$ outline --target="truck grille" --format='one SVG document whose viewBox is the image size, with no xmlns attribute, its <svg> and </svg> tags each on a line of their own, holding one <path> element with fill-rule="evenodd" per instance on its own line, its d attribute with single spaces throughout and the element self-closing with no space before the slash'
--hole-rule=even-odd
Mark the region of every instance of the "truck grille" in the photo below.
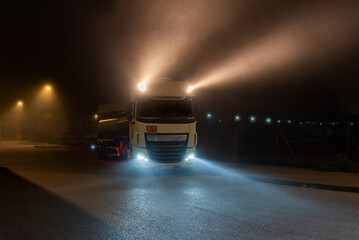
<svg viewBox="0 0 359 240">
<path fill-rule="evenodd" d="M 151 159 L 152 160 L 157 162 L 166 163 L 175 163 L 179 162 L 183 159 L 185 152 L 187 144 L 187 135 L 186 137 L 186 141 L 166 141 L 162 139 L 161 141 L 149 141 L 147 137 L 146 143 L 149 155 Z"/>
</svg>

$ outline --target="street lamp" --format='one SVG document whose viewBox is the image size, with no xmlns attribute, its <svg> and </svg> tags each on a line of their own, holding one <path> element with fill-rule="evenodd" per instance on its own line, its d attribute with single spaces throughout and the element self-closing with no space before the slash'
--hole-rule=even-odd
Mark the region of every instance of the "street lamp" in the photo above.
<svg viewBox="0 0 359 240">
<path fill-rule="evenodd" d="M 252 117 L 251 115 L 249 119 L 250 121 L 250 122 L 254 123 L 256 121 L 256 117 L 252 115 Z"/>
<path fill-rule="evenodd" d="M 235 115 L 234 120 L 237 122 L 241 121 L 240 120 L 240 115 Z"/>
<path fill-rule="evenodd" d="M 23 105 L 23 103 L 20 99 L 17 103 L 18 108 L 19 107 L 22 107 Z"/>
<path fill-rule="evenodd" d="M 45 85 L 44 89 L 47 91 L 51 91 L 51 89 L 52 89 L 50 85 Z"/>
<path fill-rule="evenodd" d="M 267 125 L 268 124 L 271 124 L 272 120 L 270 117 L 267 117 L 265 121 Z"/>
</svg>

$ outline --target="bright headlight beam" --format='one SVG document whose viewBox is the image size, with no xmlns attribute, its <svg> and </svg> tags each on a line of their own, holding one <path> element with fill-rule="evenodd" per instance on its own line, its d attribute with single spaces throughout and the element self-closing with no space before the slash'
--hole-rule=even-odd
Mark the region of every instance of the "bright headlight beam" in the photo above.
<svg viewBox="0 0 359 240">
<path fill-rule="evenodd" d="M 147 158 L 142 154 L 137 154 L 136 158 L 139 160 L 146 161 L 147 161 Z"/>
<path fill-rule="evenodd" d="M 146 91 L 146 87 L 145 83 L 142 82 L 138 84 L 137 87 L 141 92 L 145 92 Z"/>
<path fill-rule="evenodd" d="M 226 57 L 211 65 L 207 66 L 202 73 L 198 72 L 190 81 L 194 81 L 194 89 L 217 85 L 221 85 L 246 81 L 250 79 L 259 80 L 268 73 L 278 71 L 284 70 L 288 67 L 295 68 L 301 68 L 303 63 L 313 62 L 317 64 L 326 63 L 322 56 L 331 56 L 337 52 L 346 51 L 350 51 L 349 47 L 353 38 L 351 36 L 357 25 L 352 17 L 353 11 L 345 6 L 339 11 L 333 4 L 332 7 L 319 7 L 307 12 L 303 12 L 302 15 L 294 16 L 276 27 L 266 35 L 262 35 L 261 38 L 255 39 L 248 44 L 237 49 L 233 49 Z M 336 21 L 331 23 L 328 19 L 336 19 Z"/>
<path fill-rule="evenodd" d="M 191 93 L 194 89 L 194 87 L 193 86 L 189 86 L 187 89 L 187 93 Z"/>
</svg>

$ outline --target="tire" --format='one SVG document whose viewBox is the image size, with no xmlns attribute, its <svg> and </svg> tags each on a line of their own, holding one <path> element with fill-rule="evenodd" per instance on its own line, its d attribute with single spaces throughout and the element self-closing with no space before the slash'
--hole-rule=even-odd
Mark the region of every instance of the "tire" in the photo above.
<svg viewBox="0 0 359 240">
<path fill-rule="evenodd" d="M 128 146 L 125 153 L 122 157 L 121 155 L 121 160 L 125 161 L 129 161 L 131 158 L 131 148 L 129 147 Z"/>
<path fill-rule="evenodd" d="M 101 154 L 101 159 L 104 160 L 108 160 L 109 158 L 108 150 L 105 148 L 103 148 Z"/>
</svg>

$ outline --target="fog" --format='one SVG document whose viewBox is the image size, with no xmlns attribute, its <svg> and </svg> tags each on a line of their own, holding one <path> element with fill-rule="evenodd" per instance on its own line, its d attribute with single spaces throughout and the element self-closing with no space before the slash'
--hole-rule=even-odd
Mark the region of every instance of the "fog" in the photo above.
<svg viewBox="0 0 359 240">
<path fill-rule="evenodd" d="M 221 1 L 217 0 L 175 1 L 156 0 L 144 1 L 76 1 L 66 4 L 56 1 L 21 2 L 5 1 L 0 13 L 4 21 L 0 24 L 3 34 L 0 43 L 3 47 L 0 62 L 0 81 L 6 83 L 6 90 L 1 90 L 1 108 L 9 107 L 13 101 L 27 97 L 35 84 L 39 84 L 48 78 L 53 80 L 67 110 L 89 114 L 97 110 L 97 104 L 123 101 L 127 100 L 131 87 L 141 82 L 150 83 L 163 76 L 190 82 L 197 87 L 196 91 L 198 95 L 208 96 L 207 89 L 221 90 L 226 95 L 235 89 L 238 97 L 246 94 L 259 95 L 256 91 L 269 92 L 260 98 L 240 99 L 252 105 L 258 105 L 276 92 L 274 108 L 281 102 L 286 102 L 283 112 L 300 106 L 309 109 L 313 106 L 305 103 L 288 101 L 287 93 L 294 90 L 297 100 L 306 96 L 313 102 L 324 99 L 322 104 L 333 100 L 345 114 L 357 111 L 354 102 L 358 100 L 356 93 L 359 87 L 356 80 L 358 76 L 359 28 L 359 1 L 281 1 L 272 2 L 261 0 L 252 1 L 240 0 Z M 266 90 L 259 90 L 263 84 Z"/>
<path fill-rule="evenodd" d="M 131 14 L 123 12 L 129 7 L 122 4 L 116 4 L 109 14 L 103 18 L 99 27 L 107 26 L 104 32 L 108 36 L 107 56 L 111 56 L 112 67 L 124 72 L 127 78 L 134 84 L 143 81 L 154 81 L 157 77 L 170 76 L 193 82 L 197 88 L 218 84 L 236 84 L 240 82 L 263 78 L 274 71 L 282 71 L 284 75 L 290 75 L 288 69 L 299 69 L 309 73 L 325 66 L 334 58 L 343 58 L 343 55 L 348 54 L 357 46 L 359 23 L 357 14 L 359 4 L 354 1 L 317 1 L 310 4 L 281 2 L 275 6 L 263 1 L 250 2 L 246 1 L 180 1 L 176 2 L 162 1 L 149 1 L 145 3 L 134 3 L 130 9 Z M 116 24 L 125 25 L 128 32 L 116 31 Z"/>
</svg>

